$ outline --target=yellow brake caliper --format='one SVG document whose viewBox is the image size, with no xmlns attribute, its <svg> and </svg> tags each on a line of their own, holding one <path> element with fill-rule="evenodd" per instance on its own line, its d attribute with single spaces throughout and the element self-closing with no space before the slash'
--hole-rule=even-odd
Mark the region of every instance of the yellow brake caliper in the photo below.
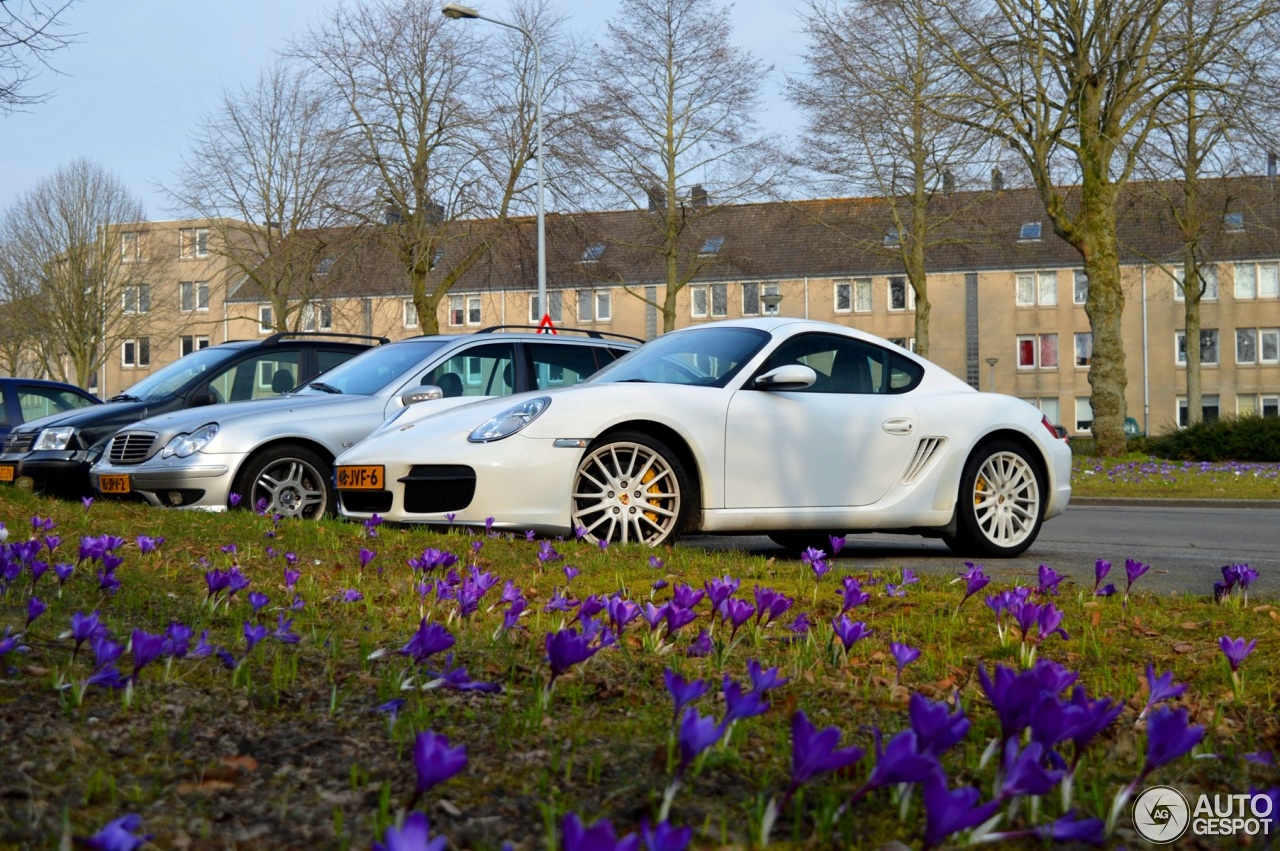
<svg viewBox="0 0 1280 851">
<path fill-rule="evenodd" d="M 656 474 L 652 468 L 649 468 L 642 477 L 642 484 L 647 484 L 651 482 L 656 478 Z M 650 485 L 645 491 L 650 494 L 661 494 L 661 489 L 656 485 Z M 657 517 L 656 513 L 650 512 L 645 512 L 646 518 L 653 523 L 657 524 Z M 660 506 L 660 500 L 656 499 L 649 499 L 648 504 L 655 506 Z"/>
</svg>

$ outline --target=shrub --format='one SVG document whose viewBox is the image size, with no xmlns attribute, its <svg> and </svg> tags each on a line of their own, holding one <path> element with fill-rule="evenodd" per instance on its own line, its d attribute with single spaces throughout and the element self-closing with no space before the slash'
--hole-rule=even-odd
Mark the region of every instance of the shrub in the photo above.
<svg viewBox="0 0 1280 851">
<path fill-rule="evenodd" d="M 1243 416 L 1239 417 L 1226 417 L 1180 429 L 1149 439 L 1147 449 L 1154 455 L 1165 458 L 1198 461 L 1280 462 L 1280 418 L 1273 417 Z"/>
</svg>

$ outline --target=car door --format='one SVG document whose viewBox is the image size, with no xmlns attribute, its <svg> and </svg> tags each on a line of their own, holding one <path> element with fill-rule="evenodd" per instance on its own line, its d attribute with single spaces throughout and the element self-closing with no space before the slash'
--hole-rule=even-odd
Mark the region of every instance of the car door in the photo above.
<svg viewBox="0 0 1280 851">
<path fill-rule="evenodd" d="M 296 385 L 299 380 L 301 365 L 301 352 L 296 348 L 277 348 L 273 347 L 236 362 L 228 368 L 217 373 L 203 386 L 209 389 L 197 388 L 193 400 L 200 399 L 203 395 L 212 393 L 215 402 L 232 402 L 274 397 Z"/>
<path fill-rule="evenodd" d="M 436 385 L 444 391 L 444 400 L 456 398 L 457 402 L 446 402 L 448 406 L 494 396 L 507 396 L 517 392 L 515 343 L 510 342 L 486 342 L 467 346 L 454 352 L 443 361 L 435 362 L 408 382 L 399 392 L 402 393 L 418 385 Z M 394 397 L 388 404 L 387 414 L 394 413 L 402 403 Z M 433 411 L 446 407 L 429 401 L 420 404 L 431 406 Z"/>
<path fill-rule="evenodd" d="M 883 497 L 903 471 L 917 444 L 918 417 L 908 393 L 910 379 L 894 373 L 891 351 L 851 337 L 824 333 L 798 335 L 784 342 L 730 400 L 725 433 L 725 507 L 745 509 L 784 507 L 822 508 L 870 505 Z M 754 389 L 754 377 L 779 366 L 798 363 L 813 368 L 818 377 L 813 386 L 795 392 Z"/>
</svg>

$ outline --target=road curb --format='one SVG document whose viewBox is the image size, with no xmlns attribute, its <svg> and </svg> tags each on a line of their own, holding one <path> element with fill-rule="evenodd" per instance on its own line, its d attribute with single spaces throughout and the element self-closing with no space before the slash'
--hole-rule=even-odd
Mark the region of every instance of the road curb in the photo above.
<svg viewBox="0 0 1280 851">
<path fill-rule="evenodd" d="M 1086 507 L 1104 507 L 1108 506 L 1190 508 L 1243 509 L 1280 510 L 1280 500 L 1208 499 L 1145 498 L 1101 497 L 1073 497 L 1070 500 L 1068 508 L 1077 506 Z"/>
</svg>

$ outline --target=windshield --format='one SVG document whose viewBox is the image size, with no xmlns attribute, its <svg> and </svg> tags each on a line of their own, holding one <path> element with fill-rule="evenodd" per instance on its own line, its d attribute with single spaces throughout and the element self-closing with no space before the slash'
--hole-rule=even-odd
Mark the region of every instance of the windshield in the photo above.
<svg viewBox="0 0 1280 851">
<path fill-rule="evenodd" d="M 133 397 L 141 401 L 162 400 L 168 398 L 185 386 L 196 376 L 214 369 L 239 353 L 241 349 L 236 347 L 219 346 L 197 350 L 187 355 L 134 384 L 119 395 Z"/>
<path fill-rule="evenodd" d="M 650 341 L 605 368 L 589 379 L 589 383 L 643 382 L 724 387 L 748 360 L 758 353 L 770 338 L 767 332 L 752 328 L 704 326 L 679 332 L 669 333 Z"/>
<path fill-rule="evenodd" d="M 307 395 L 327 395 L 337 393 L 352 395 L 374 395 L 390 385 L 398 386 L 410 377 L 417 366 L 444 345 L 444 340 L 416 340 L 389 344 L 371 348 L 318 376 L 298 389 L 297 393 Z"/>
</svg>

